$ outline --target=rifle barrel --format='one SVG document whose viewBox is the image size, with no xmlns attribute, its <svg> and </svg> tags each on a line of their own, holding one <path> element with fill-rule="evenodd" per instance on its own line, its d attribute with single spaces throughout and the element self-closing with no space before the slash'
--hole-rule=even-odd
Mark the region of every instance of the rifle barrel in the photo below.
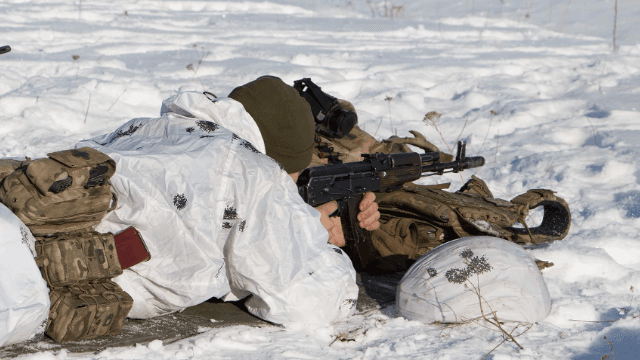
<svg viewBox="0 0 640 360">
<path fill-rule="evenodd" d="M 473 168 L 480 167 L 485 165 L 485 161 L 484 157 L 480 156 L 475 156 L 477 157 L 467 157 L 466 156 L 465 161 L 468 165 L 464 167 L 466 168 Z"/>
<path fill-rule="evenodd" d="M 476 157 L 467 157 L 462 161 L 456 161 L 441 163 L 440 161 L 430 165 L 423 165 L 421 168 L 422 173 L 431 172 L 440 173 L 446 170 L 451 170 L 454 172 L 458 172 L 467 169 L 471 168 L 480 167 L 485 164 L 485 159 L 481 155 Z"/>
</svg>

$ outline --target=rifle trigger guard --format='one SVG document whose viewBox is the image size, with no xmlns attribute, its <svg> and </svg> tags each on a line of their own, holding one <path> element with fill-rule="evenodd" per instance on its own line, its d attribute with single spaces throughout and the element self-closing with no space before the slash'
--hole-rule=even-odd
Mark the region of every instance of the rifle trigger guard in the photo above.
<svg viewBox="0 0 640 360">
<path fill-rule="evenodd" d="M 346 210 L 347 204 L 345 201 L 338 201 L 337 204 L 338 205 L 336 210 L 332 213 L 327 216 L 331 217 L 341 217 L 344 211 Z"/>
</svg>

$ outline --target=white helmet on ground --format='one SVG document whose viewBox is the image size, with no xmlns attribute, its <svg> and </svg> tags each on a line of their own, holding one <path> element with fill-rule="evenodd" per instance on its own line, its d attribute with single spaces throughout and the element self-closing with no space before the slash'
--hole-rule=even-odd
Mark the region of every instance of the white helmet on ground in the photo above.
<svg viewBox="0 0 640 360">
<path fill-rule="evenodd" d="M 500 321 L 519 321 L 531 323 L 543 320 L 551 311 L 551 304 L 549 292 L 533 257 L 520 246 L 508 241 L 494 237 L 482 236 L 457 239 L 443 244 L 421 257 L 409 270 L 402 279 L 397 289 L 396 304 L 396 313 L 402 317 L 427 323 L 434 322 L 462 322 L 482 315 L 479 298 L 480 297 L 484 314 L 495 312 Z"/>
</svg>

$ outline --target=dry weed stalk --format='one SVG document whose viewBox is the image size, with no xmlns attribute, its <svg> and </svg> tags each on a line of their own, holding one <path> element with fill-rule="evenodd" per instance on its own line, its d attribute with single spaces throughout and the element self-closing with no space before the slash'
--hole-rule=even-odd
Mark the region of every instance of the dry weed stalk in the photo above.
<svg viewBox="0 0 640 360">
<path fill-rule="evenodd" d="M 453 154 L 453 150 L 445 139 L 441 130 L 440 124 L 440 120 L 442 116 L 442 114 L 435 111 L 431 111 L 424 115 L 423 120 L 429 125 L 434 127 L 440 136 L 443 142 L 446 146 L 450 154 Z M 458 142 L 467 125 L 468 121 L 468 115 L 465 119 L 465 122 L 457 138 L 455 143 L 459 143 Z M 462 174 L 458 173 L 461 181 L 464 182 Z"/>
<path fill-rule="evenodd" d="M 478 297 L 479 305 L 483 320 L 499 329 L 499 330 L 505 337 L 504 341 L 510 341 L 517 345 L 521 350 L 525 349 L 516 341 L 514 336 L 512 336 L 513 331 L 523 323 L 518 323 L 514 329 L 510 333 L 505 330 L 502 326 L 503 323 L 500 322 L 497 316 L 497 312 L 492 310 L 490 305 L 482 296 L 480 292 L 479 280 L 478 275 L 476 275 L 478 286 L 476 287 L 472 282 L 467 279 L 467 282 L 471 285 L 473 289 L 469 291 L 474 293 Z M 488 318 L 485 314 L 482 304 L 483 299 L 487 305 L 492 312 L 493 316 L 493 319 Z M 527 330 L 532 326 L 530 324 Z"/>
<path fill-rule="evenodd" d="M 401 17 L 404 13 L 404 5 L 394 5 L 392 1 L 390 7 L 387 1 L 388 0 L 384 0 L 384 4 L 381 6 L 377 6 L 380 13 L 380 16 L 392 18 L 396 18 Z M 371 2 L 371 0 L 367 0 L 366 2 L 370 9 L 373 17 L 377 16 L 376 15 L 376 10 Z"/>
<path fill-rule="evenodd" d="M 463 132 L 467 125 L 468 121 L 468 115 L 465 119 L 465 121 L 461 130 L 455 142 L 456 144 L 458 143 Z"/>
<path fill-rule="evenodd" d="M 76 75 L 76 79 L 78 79 L 79 69 L 79 62 L 77 60 L 81 57 L 78 55 L 72 55 L 72 58 L 75 63 L 76 61 L 77 68 Z"/>
<path fill-rule="evenodd" d="M 366 2 L 370 9 L 372 13 L 372 17 L 375 17 L 375 11 L 372 4 L 371 5 L 371 0 L 367 0 Z"/>
<path fill-rule="evenodd" d="M 354 335 L 356 334 L 363 329 L 362 325 L 354 330 L 344 333 L 339 334 L 328 346 L 332 346 L 336 341 L 347 342 L 351 342 L 355 341 Z"/>
<path fill-rule="evenodd" d="M 205 88 L 197 73 L 198 70 L 203 61 L 208 55 L 209 53 L 204 51 L 204 47 L 201 47 L 202 53 L 199 52 L 197 48 L 197 44 L 193 44 L 193 48 L 196 53 L 199 57 L 199 59 L 196 66 L 194 67 L 193 63 L 188 64 L 186 67 L 187 70 L 190 70 L 194 72 L 194 76 L 200 83 L 204 91 Z"/>
<path fill-rule="evenodd" d="M 634 287 L 631 285 L 629 290 L 630 290 L 632 294 L 628 308 L 621 308 L 620 310 L 621 314 L 627 315 L 632 308 L 631 309 L 633 298 L 634 300 L 635 291 Z M 634 318 L 637 317 L 634 313 Z"/>
<path fill-rule="evenodd" d="M 445 327 L 440 331 L 440 337 L 444 336 L 443 331 L 447 329 L 454 329 L 452 328 L 463 326 L 472 323 L 476 322 L 478 320 L 482 319 L 482 315 L 477 317 L 469 319 L 463 319 L 462 321 L 456 322 L 434 322 L 434 325 L 441 325 Z M 487 327 L 482 324 L 477 324 L 480 326 L 489 329 L 488 327 Z M 490 313 L 486 315 L 493 315 L 493 313 Z"/>
<path fill-rule="evenodd" d="M 387 101 L 388 104 L 389 116 L 391 131 L 393 134 L 393 125 L 391 116 L 390 105 L 391 100 L 393 100 L 393 97 L 387 96 L 386 96 L 384 100 Z M 374 137 L 376 136 L 379 129 L 383 120 L 383 118 L 381 118 L 377 128 L 373 136 Z"/>
<path fill-rule="evenodd" d="M 87 118 L 90 106 L 91 100 L 91 96 L 92 92 L 91 94 L 90 92 L 89 97 L 86 113 L 85 114 L 84 123 L 86 123 Z"/>
<path fill-rule="evenodd" d="M 553 167 L 555 160 L 555 156 L 554 156 L 551 161 L 545 172 L 542 176 L 542 177 L 546 176 L 546 174 L 550 173 L 550 176 L 553 175 L 554 171 L 553 172 Z"/>
<path fill-rule="evenodd" d="M 393 124 L 392 120 L 390 107 L 390 103 L 393 99 L 393 97 L 387 96 L 385 97 L 385 101 L 387 101 L 388 105 L 388 109 L 390 125 L 390 129 L 392 133 L 394 133 L 393 128 Z M 397 133 L 396 134 L 397 136 Z"/>
<path fill-rule="evenodd" d="M 494 116 L 498 114 L 495 110 L 490 110 L 490 115 L 489 125 L 485 134 L 485 136 L 479 150 L 477 151 L 479 152 L 482 150 L 485 144 L 492 125 L 492 121 Z M 477 168 L 476 167 L 474 174 L 477 174 L 479 169 Z"/>
<path fill-rule="evenodd" d="M 108 109 L 107 112 L 111 110 L 110 109 L 114 106 L 121 96 L 125 93 L 127 89 L 126 89 L 121 93 L 120 94 L 114 101 Z"/>
<path fill-rule="evenodd" d="M 477 296 L 481 316 L 474 319 L 476 321 L 481 319 L 494 328 L 484 327 L 496 331 L 495 329 L 502 334 L 503 340 L 481 359 L 484 359 L 496 349 L 505 342 L 509 341 L 517 345 L 520 350 L 525 349 L 514 339 L 526 332 L 533 326 L 530 324 L 520 322 L 509 332 L 504 329 L 503 324 L 498 318 L 497 311 L 493 310 L 488 302 L 482 295 L 479 279 L 479 275 L 490 272 L 493 268 L 483 254 L 483 256 L 475 256 L 471 249 L 465 249 L 459 254 L 464 260 L 466 267 L 462 269 L 454 268 L 447 271 L 444 275 L 450 283 L 463 284 L 468 291 L 470 291 Z M 516 335 L 512 334 L 521 326 L 527 326 L 525 330 Z M 472 275 L 476 275 L 476 285 L 469 279 Z M 485 313 L 483 305 L 483 301 L 491 312 Z"/>
<path fill-rule="evenodd" d="M 604 354 L 601 358 L 601 360 L 607 360 L 612 359 L 610 360 L 615 360 L 615 354 L 614 350 L 613 345 L 610 340 L 609 341 L 607 337 L 605 334 L 604 338 L 609 346 L 610 346 L 611 351 L 610 349 L 611 356 L 608 354 Z"/>
<path fill-rule="evenodd" d="M 494 169 L 497 165 L 497 160 L 499 148 L 499 129 L 497 130 L 496 141 L 496 148 L 494 162 Z"/>
<path fill-rule="evenodd" d="M 479 151 L 481 151 L 486 141 L 492 125 L 492 120 L 494 116 L 498 114 L 496 111 L 492 110 L 490 110 L 490 114 L 491 114 L 488 128 L 484 138 L 483 141 L 482 145 L 480 147 Z"/>
<path fill-rule="evenodd" d="M 423 119 L 427 124 L 435 128 L 436 132 L 437 131 L 441 138 L 443 142 L 447 147 L 449 151 L 449 153 L 453 153 L 451 148 L 448 144 L 444 137 L 440 127 L 440 120 L 442 116 L 442 114 L 436 111 L 431 111 L 427 113 L 426 113 Z"/>
<path fill-rule="evenodd" d="M 614 20 L 613 37 L 613 52 L 615 53 L 617 50 L 617 45 L 616 41 L 617 33 L 617 25 L 618 5 L 618 0 L 615 0 Z"/>
<path fill-rule="evenodd" d="M 483 360 L 487 358 L 491 353 L 509 339 L 508 337 L 503 337 L 503 340 L 486 354 L 485 355 L 481 360 Z M 517 337 L 523 334 L 529 330 L 532 326 L 533 325 L 529 324 L 528 325 L 527 329 L 526 329 L 519 334 L 515 335 L 515 337 Z M 509 334 L 511 335 L 509 336 L 513 335 L 513 332 L 523 323 L 518 323 L 512 330 Z"/>
<path fill-rule="evenodd" d="M 393 18 L 397 18 L 404 14 L 404 6 L 398 6 L 392 5 L 391 10 L 391 17 Z"/>
</svg>

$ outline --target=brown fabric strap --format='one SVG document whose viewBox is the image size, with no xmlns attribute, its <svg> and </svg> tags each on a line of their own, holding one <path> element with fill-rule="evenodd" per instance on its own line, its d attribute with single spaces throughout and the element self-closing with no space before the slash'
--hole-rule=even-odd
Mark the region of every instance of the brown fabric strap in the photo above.
<svg viewBox="0 0 640 360">
<path fill-rule="evenodd" d="M 26 175 L 22 169 L 18 169 L 16 175 L 17 178 L 24 187 L 34 199 L 38 199 L 42 196 L 35 188 Z"/>
<path fill-rule="evenodd" d="M 111 192 L 112 196 L 112 205 L 107 209 L 106 213 L 108 213 L 114 210 L 117 206 L 118 202 L 118 198 L 117 194 L 113 191 Z"/>
</svg>

